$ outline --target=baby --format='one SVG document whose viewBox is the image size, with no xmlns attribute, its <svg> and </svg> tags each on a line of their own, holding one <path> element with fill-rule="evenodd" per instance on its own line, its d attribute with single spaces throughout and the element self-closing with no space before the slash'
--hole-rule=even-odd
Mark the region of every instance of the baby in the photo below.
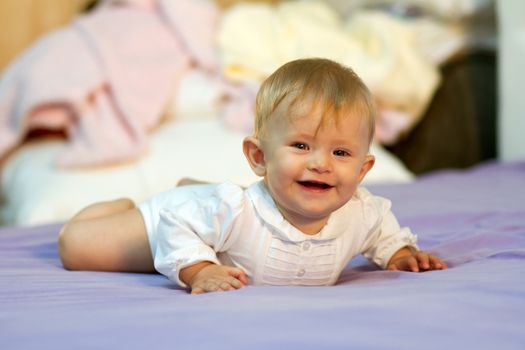
<svg viewBox="0 0 525 350">
<path fill-rule="evenodd" d="M 158 271 L 195 294 L 207 292 L 239 289 L 247 284 L 298 285 L 330 285 L 335 283 L 350 259 L 361 254 L 384 269 L 414 272 L 448 268 L 440 258 L 418 249 L 415 237 L 408 228 L 401 228 L 390 209 L 390 202 L 358 186 L 374 164 L 375 158 L 367 152 L 374 133 L 375 110 L 369 90 L 351 69 L 326 59 L 301 59 L 284 64 L 262 84 L 256 100 L 256 117 L 253 135 L 244 139 L 243 151 L 253 171 L 264 179 L 245 189 L 232 184 L 206 184 L 177 187 L 153 197 L 137 207 L 128 199 L 97 203 L 82 210 L 63 226 L 59 238 L 59 253 L 65 269 L 146 272 Z"/>
</svg>

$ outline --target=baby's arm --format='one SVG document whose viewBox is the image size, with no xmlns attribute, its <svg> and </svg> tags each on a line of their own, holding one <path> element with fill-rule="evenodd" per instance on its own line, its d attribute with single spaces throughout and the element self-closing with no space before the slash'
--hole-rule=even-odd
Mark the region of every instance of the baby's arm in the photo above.
<svg viewBox="0 0 525 350">
<path fill-rule="evenodd" d="M 427 252 L 414 250 L 410 247 L 403 247 L 396 252 L 390 259 L 387 265 L 387 270 L 398 270 L 416 272 L 432 270 L 440 270 L 448 268 L 447 264 L 438 257 Z"/>
<path fill-rule="evenodd" d="M 214 216 L 205 219 L 195 206 L 201 204 L 194 201 L 188 201 L 173 212 L 169 211 L 161 211 L 157 237 L 158 241 L 154 262 L 156 270 L 165 275 L 173 281 L 184 287 L 189 287 L 192 294 L 197 294 L 215 291 L 226 291 L 241 288 L 248 283 L 246 275 L 242 269 L 221 265 L 215 253 L 224 247 L 224 243 L 228 238 L 228 233 L 223 231 L 217 233 L 214 224 Z M 185 219 L 197 219 L 193 223 Z"/>
<path fill-rule="evenodd" d="M 241 288 L 248 284 L 248 280 L 245 272 L 241 269 L 229 266 L 217 265 L 211 262 L 204 261 L 180 270 L 179 277 L 184 283 L 191 287 L 191 294 L 198 294 L 217 291 L 227 291 Z"/>
<path fill-rule="evenodd" d="M 391 202 L 383 198 L 375 196 L 371 196 L 368 192 L 361 192 L 361 196 L 368 200 L 368 211 L 365 211 L 369 217 L 374 218 L 374 213 L 378 217 L 365 245 L 364 255 L 370 260 L 385 269 L 394 270 L 410 271 L 415 272 L 433 270 L 439 270 L 448 268 L 447 264 L 438 257 L 428 252 L 420 251 L 416 244 L 418 238 L 407 228 L 401 228 L 397 220 L 391 210 Z"/>
<path fill-rule="evenodd" d="M 182 203 L 165 208 L 160 211 L 160 218 L 156 231 L 157 243 L 154 258 L 155 269 L 165 275 L 171 280 L 184 287 L 189 287 L 193 294 L 215 291 L 233 290 L 243 287 L 248 281 L 245 272 L 240 268 L 228 266 L 223 266 L 218 258 L 218 253 L 227 252 L 229 248 L 236 240 L 236 233 L 232 233 L 233 222 L 242 210 L 244 195 L 239 186 L 226 185 L 208 186 L 205 192 L 198 192 L 198 188 L 194 189 L 196 194 Z"/>
</svg>

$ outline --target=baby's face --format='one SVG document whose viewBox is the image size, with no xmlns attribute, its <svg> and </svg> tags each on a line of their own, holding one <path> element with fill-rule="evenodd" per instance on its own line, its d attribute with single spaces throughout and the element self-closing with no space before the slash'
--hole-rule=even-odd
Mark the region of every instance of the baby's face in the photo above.
<svg viewBox="0 0 525 350">
<path fill-rule="evenodd" d="M 343 116 L 336 125 L 334 116 L 321 123 L 323 112 L 322 106 L 318 104 L 306 108 L 296 117 L 290 118 L 278 113 L 288 113 L 285 108 L 278 107 L 273 117 L 268 122 L 268 136 L 261 142 L 266 166 L 265 182 L 283 216 L 296 227 L 305 233 L 315 234 L 325 225 L 331 213 L 345 204 L 352 196 L 361 180 L 374 163 L 373 156 L 368 155 L 368 127 L 366 119 L 357 115 Z"/>
</svg>

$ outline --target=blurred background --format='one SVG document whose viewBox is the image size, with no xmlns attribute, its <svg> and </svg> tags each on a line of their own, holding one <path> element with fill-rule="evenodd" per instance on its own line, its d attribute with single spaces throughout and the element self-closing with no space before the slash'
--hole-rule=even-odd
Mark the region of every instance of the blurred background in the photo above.
<svg viewBox="0 0 525 350">
<path fill-rule="evenodd" d="M 1 0 L 0 5 L 0 70 L 2 77 L 0 88 L 0 120 L 8 131 L 0 133 L 2 148 L 1 205 L 17 207 L 3 210 L 3 223 L 14 224 L 22 222 L 19 193 L 12 181 L 22 176 L 17 173 L 30 152 L 23 149 L 34 137 L 59 132 L 62 138 L 72 138 L 75 134 L 68 127 L 80 113 L 64 103 L 51 100 L 27 106 L 27 111 L 37 114 L 35 128 L 18 112 L 33 95 L 24 94 L 24 89 L 31 90 L 31 84 L 52 85 L 50 81 L 36 81 L 43 73 L 37 69 L 39 57 L 45 57 L 43 38 L 54 38 L 57 31 L 75 29 L 80 18 L 97 18 L 93 25 L 103 36 L 106 29 L 112 36 L 116 31 L 109 25 L 116 8 L 125 8 L 154 14 L 164 22 L 180 21 L 185 37 L 180 47 L 189 51 L 193 67 L 201 68 L 209 78 L 210 74 L 228 86 L 210 88 L 202 84 L 203 75 L 191 76 L 193 88 L 183 88 L 189 81 L 176 85 L 171 81 L 158 91 L 171 89 L 182 95 L 162 102 L 164 108 L 146 128 L 149 133 L 165 119 L 190 120 L 208 113 L 216 116 L 220 107 L 223 123 L 245 133 L 250 131 L 250 102 L 258 85 L 272 71 L 287 60 L 305 56 L 326 56 L 352 66 L 371 88 L 379 107 L 377 145 L 412 177 L 442 169 L 463 169 L 488 160 L 512 161 L 525 159 L 525 105 L 521 85 L 525 78 L 525 2 L 518 0 L 495 1 L 487 0 L 367 0 L 246 1 L 224 0 L 165 1 L 143 0 L 100 1 L 86 0 Z M 132 20 L 124 31 L 122 22 L 114 21 L 121 27 L 119 43 L 135 40 L 136 48 L 149 41 L 153 45 L 157 37 L 140 37 L 139 27 Z M 95 164 L 100 168 L 101 163 L 77 164 L 71 161 L 55 168 L 63 176 L 78 176 L 78 169 Z M 210 167 L 200 173 L 189 168 L 184 175 L 201 177 L 211 181 L 222 179 L 207 177 Z M 61 219 L 70 215 L 63 212 L 30 222 L 37 223 Z M 79 71 L 64 71 L 53 76 L 57 81 L 70 79 Z M 115 81 L 110 78 L 102 86 L 114 95 L 118 93 Z M 213 9 L 203 17 L 200 5 L 213 2 Z M 107 192 L 69 207 L 77 207 L 91 200 L 116 194 Z M 131 56 L 129 46 L 126 53 L 132 60 L 146 62 L 149 56 Z M 57 127 L 47 127 L 43 117 L 51 114 Z M 195 45 L 186 40 L 193 35 L 203 39 Z M 185 19 L 195 21 L 193 26 L 175 12 L 188 11 Z M 46 171 L 55 166 L 53 158 L 43 165 Z M 135 196 L 139 199 L 150 194 L 150 188 Z M 207 18 L 214 21 L 209 33 L 202 28 L 208 27 Z M 125 158 L 128 164 L 136 170 L 141 166 Z M 115 169 L 122 161 L 102 166 Z M 203 58 L 203 50 L 217 56 Z M 41 170 L 30 169 L 32 176 L 38 176 Z M 199 47 L 207 39 L 212 47 Z M 97 98 L 92 91 L 86 100 Z M 57 183 L 67 187 L 63 177 Z M 166 183 L 176 183 L 176 175 Z M 202 130 L 194 128 L 195 138 Z M 100 68 L 88 68 L 99 74 Z M 23 127 L 13 132 L 15 124 Z M 202 108 L 194 113 L 196 104 Z M 142 183 L 147 175 L 140 174 Z"/>
</svg>

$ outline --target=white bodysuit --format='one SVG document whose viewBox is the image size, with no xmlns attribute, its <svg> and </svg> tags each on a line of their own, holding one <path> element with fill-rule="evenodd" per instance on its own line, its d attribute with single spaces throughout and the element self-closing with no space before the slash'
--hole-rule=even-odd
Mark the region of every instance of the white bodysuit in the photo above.
<svg viewBox="0 0 525 350">
<path fill-rule="evenodd" d="M 247 274 L 252 284 L 293 285 L 321 285 L 334 284 L 347 264 L 354 256 L 361 254 L 384 269 L 392 255 L 403 246 L 411 246 L 417 249 L 416 238 L 408 228 L 401 228 L 390 210 L 390 201 L 371 194 L 364 188 L 359 188 L 351 199 L 342 207 L 332 213 L 326 225 L 318 234 L 308 235 L 301 232 L 284 219 L 262 181 L 254 184 L 245 190 L 233 184 L 201 185 L 178 187 L 158 195 L 138 206 L 144 218 L 156 270 L 182 286 L 186 286 L 179 278 L 179 271 L 183 268 L 201 261 L 207 261 L 242 268 Z"/>
</svg>

